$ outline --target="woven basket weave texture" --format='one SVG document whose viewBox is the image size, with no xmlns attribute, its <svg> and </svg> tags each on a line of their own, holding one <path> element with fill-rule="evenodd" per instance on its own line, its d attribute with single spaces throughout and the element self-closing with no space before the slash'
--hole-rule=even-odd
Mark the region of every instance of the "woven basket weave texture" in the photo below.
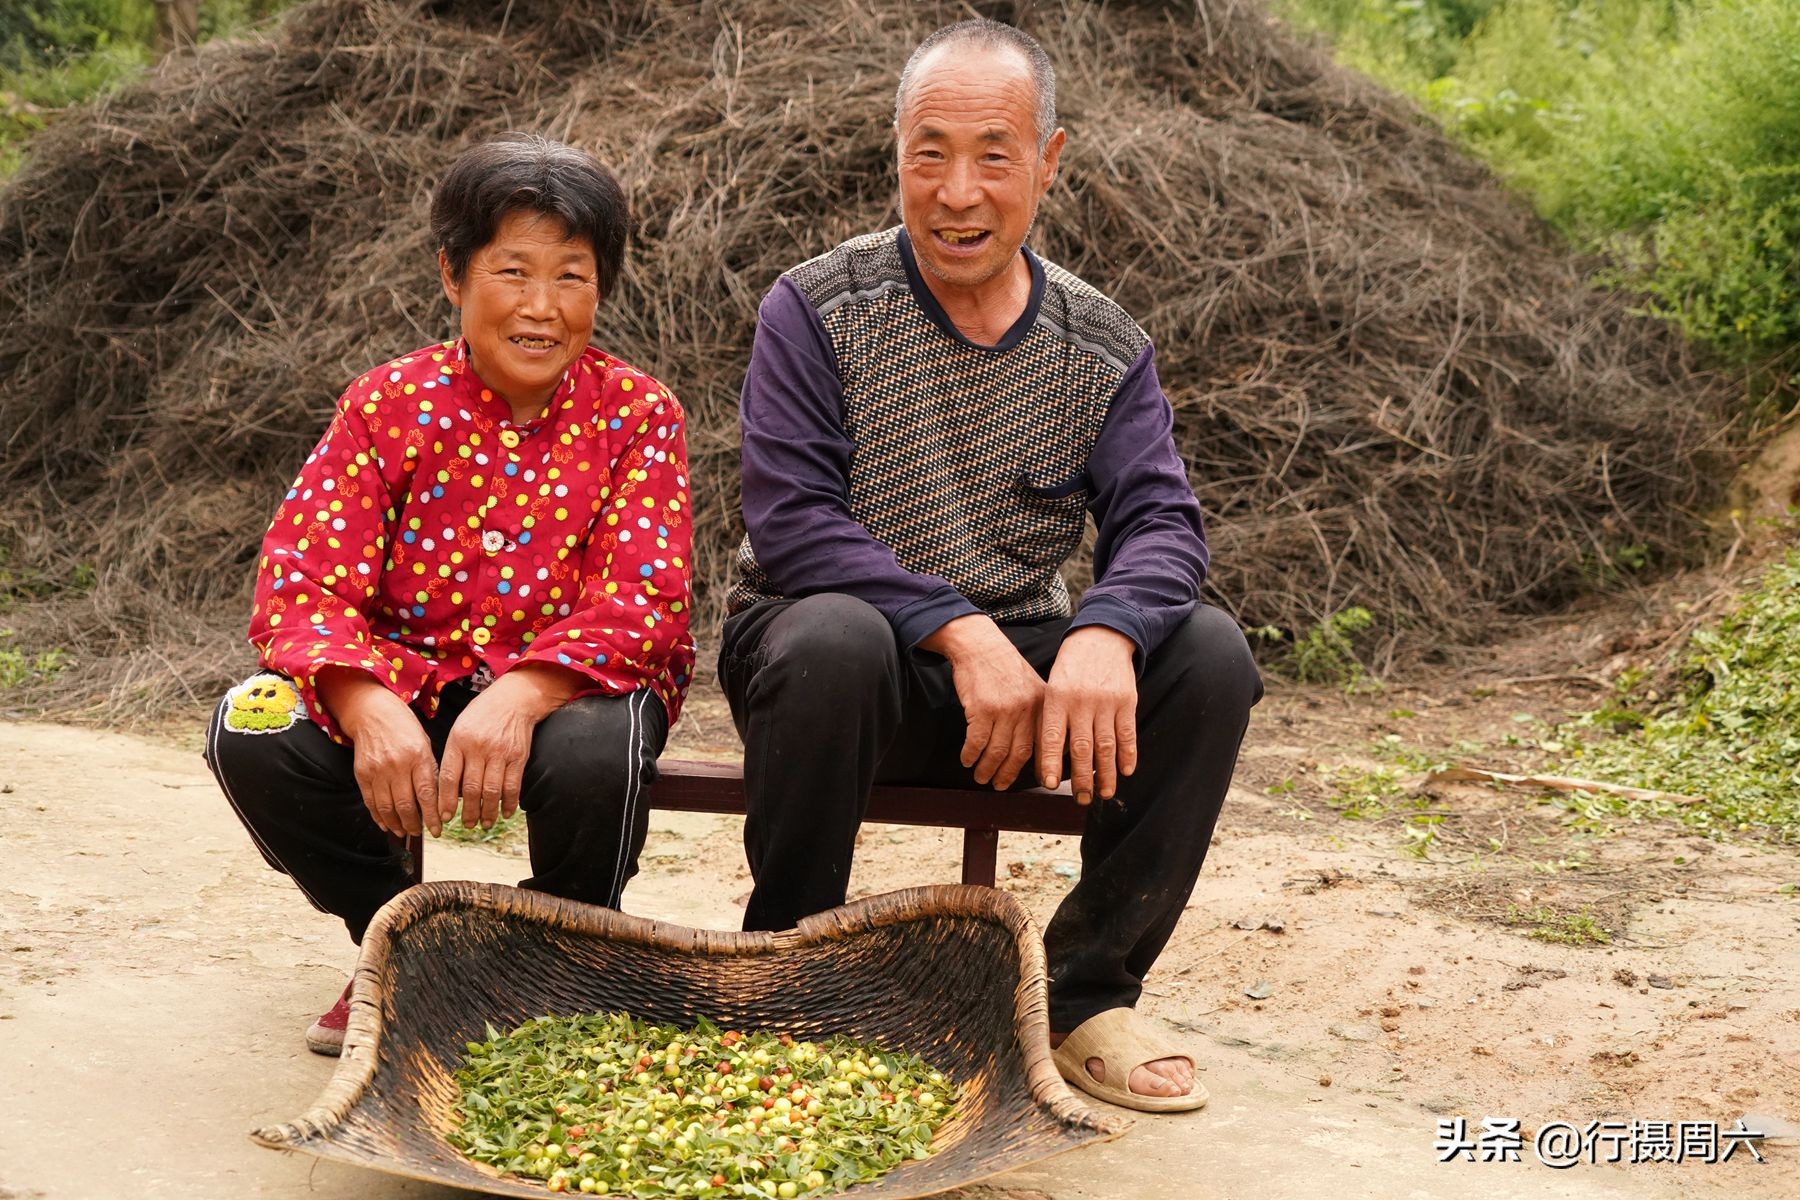
<svg viewBox="0 0 1800 1200">
<path fill-rule="evenodd" d="M 919 1055 L 960 1083 L 963 1095 L 926 1160 L 911 1162 L 846 1194 L 897 1199 L 937 1194 L 1123 1131 L 1129 1120 L 1087 1108 L 1059 1078 L 1048 1051 L 1043 951 L 1036 926 L 1015 900 L 993 889 L 947 885 L 885 894 L 806 919 L 797 930 L 774 934 L 693 930 L 499 885 L 441 881 L 412 888 L 381 911 L 365 938 L 352 993 L 351 1018 L 339 1067 L 313 1108 L 291 1123 L 254 1131 L 257 1142 L 488 1194 L 531 1197 L 549 1194 L 539 1181 L 499 1176 L 461 1156 L 441 1135 L 453 1125 L 457 1089 L 451 1077 L 468 1042 L 484 1040 L 487 1023 L 505 1031 L 532 1017 L 623 1010 L 641 1019 L 687 1027 L 706 1017 L 724 1027 L 784 1031 L 806 1040 L 840 1034 Z"/>
</svg>

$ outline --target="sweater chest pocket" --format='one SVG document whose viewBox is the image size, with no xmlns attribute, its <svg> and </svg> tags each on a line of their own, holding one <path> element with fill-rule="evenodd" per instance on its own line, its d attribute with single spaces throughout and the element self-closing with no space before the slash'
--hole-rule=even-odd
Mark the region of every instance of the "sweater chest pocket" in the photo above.
<svg viewBox="0 0 1800 1200">
<path fill-rule="evenodd" d="M 1054 572 L 1078 545 L 1083 531 L 1091 485 L 1085 469 L 1061 476 L 1054 471 L 1038 472 L 1027 466 L 1011 479 L 1002 507 L 999 539 L 1009 558 L 1022 566 L 1035 568 L 1047 574 Z"/>
</svg>

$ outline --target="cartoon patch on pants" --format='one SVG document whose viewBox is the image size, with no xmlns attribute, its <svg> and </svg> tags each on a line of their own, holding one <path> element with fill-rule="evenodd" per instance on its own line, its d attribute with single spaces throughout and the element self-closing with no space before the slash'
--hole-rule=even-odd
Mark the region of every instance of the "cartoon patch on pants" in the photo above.
<svg viewBox="0 0 1800 1200">
<path fill-rule="evenodd" d="M 272 674 L 260 674 L 252 677 L 228 692 L 224 726 L 233 731 L 256 734 L 285 731 L 307 716 L 306 706 L 294 684 L 285 677 Z"/>
</svg>

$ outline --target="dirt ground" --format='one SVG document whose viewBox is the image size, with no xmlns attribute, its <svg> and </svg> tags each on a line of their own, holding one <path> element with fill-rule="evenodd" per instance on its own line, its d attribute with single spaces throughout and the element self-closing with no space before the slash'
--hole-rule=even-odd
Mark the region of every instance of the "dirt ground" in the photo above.
<svg viewBox="0 0 1800 1200">
<path fill-rule="evenodd" d="M 1773 1139 L 1722 1164 L 1547 1168 L 1532 1157 L 1530 1132 L 1551 1121 L 1800 1121 L 1800 896 L 1800 857 L 1790 848 L 1702 841 L 1665 822 L 1632 823 L 1523 791 L 1462 784 L 1398 793 L 1346 817 L 1344 795 L 1383 770 L 1411 780 L 1410 763 L 1446 755 L 1495 767 L 1537 766 L 1558 720 L 1597 703 L 1597 683 L 1636 618 L 1618 608 L 1544 624 L 1473 660 L 1370 695 L 1276 685 L 1255 715 L 1241 770 L 1199 886 L 1143 1004 L 1192 1044 L 1214 1101 L 1198 1115 L 1143 1119 L 1124 1139 L 1005 1176 L 963 1200 L 1315 1195 L 1394 1197 L 1800 1195 L 1800 1141 Z M 253 1147 L 244 1132 L 306 1109 L 333 1067 L 303 1049 L 299 1031 L 335 995 L 354 956 L 347 938 L 259 860 L 202 768 L 193 728 L 152 739 L 71 726 L 0 723 L 0 1096 L 0 1200 L 101 1197 L 451 1196 L 455 1193 Z M 627 910 L 691 924 L 734 929 L 750 885 L 732 820 L 658 812 Z M 869 826 L 864 832 L 852 895 L 954 879 L 959 848 L 952 832 Z M 1046 919 L 1076 870 L 1073 839 L 1002 834 L 1002 886 Z M 1437 1162 L 1438 1120 L 1517 1117 L 1527 1134 L 1523 1162 Z M 431 846 L 429 874 L 513 882 L 526 872 L 517 847 Z M 718 697 L 700 694 L 670 751 L 680 757 L 736 752 Z"/>
</svg>

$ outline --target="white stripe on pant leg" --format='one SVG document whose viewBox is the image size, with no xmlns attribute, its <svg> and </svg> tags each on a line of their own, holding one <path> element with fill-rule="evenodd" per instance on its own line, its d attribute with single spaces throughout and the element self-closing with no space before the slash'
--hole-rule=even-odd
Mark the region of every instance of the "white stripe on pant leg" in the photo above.
<svg viewBox="0 0 1800 1200">
<path fill-rule="evenodd" d="M 620 847 L 615 855 L 615 866 L 612 878 L 612 884 L 607 895 L 611 896 L 616 888 L 623 849 L 622 841 Z M 630 801 L 630 769 L 628 764 L 625 800 L 622 805 L 622 810 L 628 813 Z M 630 708 L 630 700 L 627 696 L 628 730 L 631 721 Z"/>
<path fill-rule="evenodd" d="M 208 733 L 208 762 L 228 801 L 262 855 L 274 864 L 292 880 L 303 895 L 318 911 L 332 915 L 329 909 L 307 890 L 298 878 L 269 848 L 246 817 L 244 811 L 233 795 L 224 773 L 218 765 L 216 749 L 217 739 L 222 734 L 224 714 L 230 698 L 228 693 L 216 712 Z"/>
<path fill-rule="evenodd" d="M 608 893 L 616 905 L 622 902 L 622 890 L 625 884 L 629 842 L 640 789 L 642 745 L 641 726 L 643 699 L 647 689 L 640 689 L 627 698 L 628 718 L 628 754 L 626 790 L 621 829 L 621 838 L 616 860 L 613 885 Z"/>
<path fill-rule="evenodd" d="M 634 750 L 638 736 L 639 711 L 632 701 L 637 700 L 637 693 L 626 696 L 628 718 L 626 779 L 625 794 L 622 812 L 621 839 L 616 855 L 614 876 L 608 895 L 614 899 L 615 905 L 621 901 L 629 836 L 635 810 L 637 763 Z"/>
<path fill-rule="evenodd" d="M 619 882 L 625 843 L 622 839 L 615 855 L 615 865 L 614 872 L 607 896 L 611 897 L 617 894 L 622 886 Z M 631 768 L 628 762 L 627 767 L 625 794 L 622 806 L 623 820 L 629 822 L 631 799 Z M 628 720 L 628 740 L 635 718 L 631 709 L 631 696 L 626 696 Z"/>
</svg>

